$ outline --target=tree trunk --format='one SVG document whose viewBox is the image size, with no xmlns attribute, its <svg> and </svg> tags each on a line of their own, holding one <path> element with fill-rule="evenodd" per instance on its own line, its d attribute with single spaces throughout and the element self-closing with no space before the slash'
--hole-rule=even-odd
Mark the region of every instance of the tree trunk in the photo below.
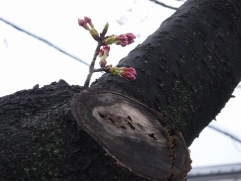
<svg viewBox="0 0 241 181">
<path fill-rule="evenodd" d="M 137 80 L 129 81 L 118 76 L 113 76 L 106 74 L 92 84 L 91 88 L 86 90 L 78 86 L 69 86 L 66 82 L 62 81 L 43 87 L 20 92 L 0 98 L 0 178 L 6 180 L 183 180 L 190 168 L 190 158 L 187 148 L 199 134 L 220 111 L 225 105 L 241 77 L 241 33 L 241 2 L 237 0 L 189 0 L 174 14 L 164 22 L 156 32 L 147 38 L 145 42 L 135 48 L 128 56 L 121 60 L 118 66 L 134 67 L 137 71 Z"/>
</svg>

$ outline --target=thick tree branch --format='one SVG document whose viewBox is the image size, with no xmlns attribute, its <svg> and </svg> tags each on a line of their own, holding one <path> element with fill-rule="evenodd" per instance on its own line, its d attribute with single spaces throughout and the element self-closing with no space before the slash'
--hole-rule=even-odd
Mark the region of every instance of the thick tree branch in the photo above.
<svg viewBox="0 0 241 181">
<path fill-rule="evenodd" d="M 140 45 L 135 48 L 129 55 L 121 60 L 117 66 L 129 66 L 134 67 L 137 71 L 137 79 L 133 82 L 129 82 L 109 75 L 105 75 L 91 85 L 95 88 L 103 87 L 115 89 L 144 102 L 167 117 L 167 125 L 171 126 L 176 125 L 183 135 L 188 147 L 199 134 L 199 132 L 211 122 L 225 105 L 230 98 L 234 89 L 240 81 L 241 73 L 240 51 L 241 43 L 241 22 L 236 20 L 241 19 L 240 11 L 241 7 L 241 3 L 237 0 L 212 0 L 213 4 L 208 0 L 203 1 L 189 0 L 175 13 L 169 18 L 163 22 L 159 29 Z M 224 3 L 228 1 L 228 5 Z"/>
</svg>

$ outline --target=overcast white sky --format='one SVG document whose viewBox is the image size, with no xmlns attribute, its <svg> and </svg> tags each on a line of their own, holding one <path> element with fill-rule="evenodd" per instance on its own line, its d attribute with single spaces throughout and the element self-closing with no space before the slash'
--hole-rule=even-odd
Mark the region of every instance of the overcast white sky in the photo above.
<svg viewBox="0 0 241 181">
<path fill-rule="evenodd" d="M 115 64 L 131 50 L 140 43 L 160 26 L 160 22 L 170 16 L 174 11 L 160 6 L 153 3 L 148 0 L 89 0 L 43 0 L 39 1 L 33 0 L 0 0 L 0 17 L 5 19 L 13 23 L 30 32 L 46 39 L 63 49 L 89 63 L 92 58 L 96 44 L 87 31 L 78 26 L 77 19 L 88 15 L 92 20 L 97 30 L 101 30 L 106 22 L 109 22 L 110 26 L 107 34 L 118 34 L 132 32 L 137 36 L 136 43 L 123 48 L 115 45 L 111 46 L 110 56 L 108 58 L 108 63 Z M 58 80 L 63 79 L 71 85 L 83 85 L 85 79 L 88 71 L 88 67 L 77 61 L 61 53 L 41 42 L 11 27 L 0 21 L 0 96 L 11 94 L 19 90 L 32 88 L 36 84 L 42 86 Z M 190 148 L 193 162 L 193 166 L 203 166 L 241 162 L 241 148 L 240 144 L 234 142 L 229 138 L 207 127 L 194 142 Z M 230 100 L 219 116 L 217 117 L 217 121 L 212 124 L 237 136 L 241 139 L 241 117 L 239 112 L 241 109 L 241 89 L 236 89 L 235 94 L 236 98 Z M 177 6 L 182 4 L 174 0 L 168 0 L 169 5 Z M 97 73 L 92 80 L 101 75 Z M 117 22 L 123 22 L 122 26 Z"/>
</svg>

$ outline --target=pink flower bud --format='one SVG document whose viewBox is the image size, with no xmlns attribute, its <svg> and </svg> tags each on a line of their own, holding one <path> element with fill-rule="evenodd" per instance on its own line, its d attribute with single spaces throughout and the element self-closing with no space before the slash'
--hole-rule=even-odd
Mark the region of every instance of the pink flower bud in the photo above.
<svg viewBox="0 0 241 181">
<path fill-rule="evenodd" d="M 120 46 L 124 47 L 129 44 L 133 43 L 134 41 L 133 39 L 137 38 L 135 37 L 136 36 L 132 34 L 132 33 L 129 33 L 125 34 L 120 34 L 119 36 L 113 35 L 106 37 L 104 41 L 104 44 L 110 44 L 115 43 L 117 45 L 122 45 Z"/>
<path fill-rule="evenodd" d="M 86 23 L 84 20 L 80 19 L 78 19 L 78 23 L 80 26 L 84 26 Z"/>
<path fill-rule="evenodd" d="M 103 46 L 101 49 L 100 47 L 99 56 L 106 56 L 107 58 L 108 54 L 109 56 L 110 46 L 107 45 Z"/>
<path fill-rule="evenodd" d="M 84 18 L 85 22 L 89 24 L 91 27 L 92 28 L 94 28 L 94 26 L 90 18 L 86 16 L 84 16 Z"/>
<path fill-rule="evenodd" d="M 128 67 L 123 67 L 122 71 L 123 70 L 125 72 L 129 72 L 135 75 L 137 74 L 135 69 L 132 67 L 126 68 Z"/>
<path fill-rule="evenodd" d="M 123 47 L 129 44 L 134 42 L 132 38 L 136 37 L 131 33 L 129 33 L 125 35 L 126 34 L 123 34 L 120 35 L 115 39 L 119 40 L 115 43 L 118 45 L 121 45 Z M 129 36 L 126 36 L 127 35 Z"/>
<path fill-rule="evenodd" d="M 124 72 L 124 71 L 120 73 L 121 76 L 126 78 L 127 79 L 132 81 L 136 79 L 135 75 L 129 72 Z"/>
<path fill-rule="evenodd" d="M 85 16 L 84 15 L 84 19 L 86 23 L 90 23 L 91 21 L 91 19 L 89 17 Z"/>
<path fill-rule="evenodd" d="M 104 55 L 104 51 L 105 50 L 101 49 L 99 51 L 99 57 L 102 57 Z"/>
<path fill-rule="evenodd" d="M 78 22 L 79 26 L 81 26 L 87 30 L 91 30 L 90 29 L 86 23 L 85 20 L 79 19 L 78 18 Z"/>
<path fill-rule="evenodd" d="M 102 68 L 106 66 L 107 62 L 106 59 L 109 55 L 110 47 L 106 45 L 106 46 L 101 47 L 99 51 L 100 63 L 99 61 L 100 67 L 102 67 Z"/>
<path fill-rule="evenodd" d="M 128 67 L 122 67 L 118 69 L 120 70 L 119 74 L 123 77 L 124 77 L 129 80 L 135 80 L 136 79 L 135 75 L 137 74 L 135 69 L 132 67 L 126 68 Z"/>
<path fill-rule="evenodd" d="M 107 45 L 103 47 L 104 52 L 107 56 L 108 55 L 110 50 L 110 46 Z"/>
<path fill-rule="evenodd" d="M 126 36 L 128 40 L 127 39 L 128 43 L 129 44 L 130 44 L 134 42 L 134 39 L 137 37 L 132 33 L 127 33 Z"/>
<path fill-rule="evenodd" d="M 128 40 L 132 40 L 136 38 L 136 36 L 132 33 L 127 33 L 125 34 L 128 39 Z"/>
<path fill-rule="evenodd" d="M 135 40 L 128 40 L 128 44 L 132 44 L 134 41 Z"/>
<path fill-rule="evenodd" d="M 122 34 L 118 36 L 117 39 L 118 40 L 123 41 L 127 41 L 127 37 L 123 34 Z"/>
<path fill-rule="evenodd" d="M 128 45 L 128 41 L 119 41 L 115 43 L 117 44 L 115 45 L 121 45 L 122 47 L 126 47 L 124 46 Z"/>
<path fill-rule="evenodd" d="M 132 67 L 126 68 L 128 67 L 114 67 L 110 66 L 108 67 L 109 69 L 105 72 L 108 72 L 112 74 L 113 75 L 118 75 L 116 74 L 120 75 L 120 76 L 132 81 L 136 79 L 135 75 L 137 74 L 135 69 Z"/>
</svg>

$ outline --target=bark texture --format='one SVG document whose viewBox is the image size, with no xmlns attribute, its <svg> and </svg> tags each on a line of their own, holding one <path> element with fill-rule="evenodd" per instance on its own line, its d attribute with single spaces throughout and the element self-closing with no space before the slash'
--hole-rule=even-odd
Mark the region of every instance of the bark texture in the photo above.
<svg viewBox="0 0 241 181">
<path fill-rule="evenodd" d="M 191 168 L 191 162 L 189 152 L 181 133 L 174 127 L 171 129 L 167 129 L 162 125 L 165 125 L 165 120 L 161 115 L 145 105 L 133 99 L 119 93 L 101 90 L 86 90 L 75 96 L 72 106 L 72 112 L 81 127 L 103 146 L 111 156 L 115 158 L 122 166 L 143 177 L 152 180 L 183 180 Z"/>
<path fill-rule="evenodd" d="M 142 44 L 137 46 L 129 55 L 121 60 L 118 66 L 133 66 L 137 71 L 137 81 L 131 82 L 116 76 L 112 76 L 107 74 L 103 76 L 92 85 L 93 88 L 106 88 L 121 92 L 138 100 L 146 104 L 152 108 L 160 112 L 167 117 L 166 126 L 177 126 L 183 135 L 188 147 L 199 134 L 216 116 L 225 105 L 241 78 L 241 55 L 240 51 L 241 45 L 241 14 L 239 13 L 241 9 L 241 1 L 235 0 L 189 0 L 174 13 L 171 17 L 164 21 L 158 30 L 147 38 Z"/>
<path fill-rule="evenodd" d="M 0 154 L 0 181 L 23 180 L 47 180 L 65 181 L 90 180 L 134 180 L 141 181 L 147 180 L 134 174 L 127 169 L 123 167 L 102 148 L 92 137 L 79 127 L 70 110 L 73 95 L 83 90 L 78 86 L 70 86 L 63 80 L 53 83 L 40 89 L 35 89 L 24 91 L 19 91 L 12 95 L 6 96 L 0 99 L 0 143 L 1 147 Z"/>
<path fill-rule="evenodd" d="M 163 135 L 161 139 L 166 138 L 169 154 L 165 157 L 168 161 L 170 168 L 162 178 L 154 178 L 135 170 L 137 167 L 128 165 L 121 162 L 124 156 L 116 156 L 104 142 L 103 133 L 90 132 L 92 122 L 88 123 L 88 117 L 82 118 L 83 108 L 88 102 L 81 106 L 84 89 L 78 86 L 69 86 L 66 82 L 62 81 L 40 88 L 22 91 L 0 98 L 0 178 L 5 181 L 12 180 L 153 180 L 183 180 L 183 174 L 178 179 L 173 170 L 177 162 L 185 165 L 185 159 L 188 154 L 185 143 L 189 146 L 192 142 L 225 105 L 241 77 L 241 13 L 241 0 L 189 0 L 182 7 L 162 24 L 159 29 L 142 44 L 137 46 L 128 56 L 121 60 L 118 66 L 133 66 L 137 71 L 137 79 L 131 82 L 119 77 L 106 74 L 93 83 L 89 92 L 93 89 L 98 92 L 106 93 L 105 89 L 127 97 L 133 100 L 138 104 L 150 108 L 150 116 L 159 121 L 149 121 L 160 126 L 158 135 Z M 109 107 L 108 111 L 100 107 L 92 109 L 99 111 L 89 113 L 104 124 L 105 120 L 113 117 L 112 111 L 113 107 Z M 127 122 L 125 117 L 118 122 L 118 130 L 127 128 L 119 123 L 125 122 L 131 130 L 133 126 L 127 115 Z M 159 139 L 151 131 L 148 139 Z M 130 131 L 131 139 L 135 140 L 137 134 Z M 180 145 L 183 151 L 181 155 L 176 150 Z M 155 111 L 162 119 L 155 118 Z M 147 148 L 146 153 L 151 154 L 152 150 Z M 115 114 L 116 120 L 112 121 L 111 127 L 118 118 Z M 188 165 L 183 173 L 187 172 Z M 182 170 L 181 166 L 177 168 Z"/>
</svg>

